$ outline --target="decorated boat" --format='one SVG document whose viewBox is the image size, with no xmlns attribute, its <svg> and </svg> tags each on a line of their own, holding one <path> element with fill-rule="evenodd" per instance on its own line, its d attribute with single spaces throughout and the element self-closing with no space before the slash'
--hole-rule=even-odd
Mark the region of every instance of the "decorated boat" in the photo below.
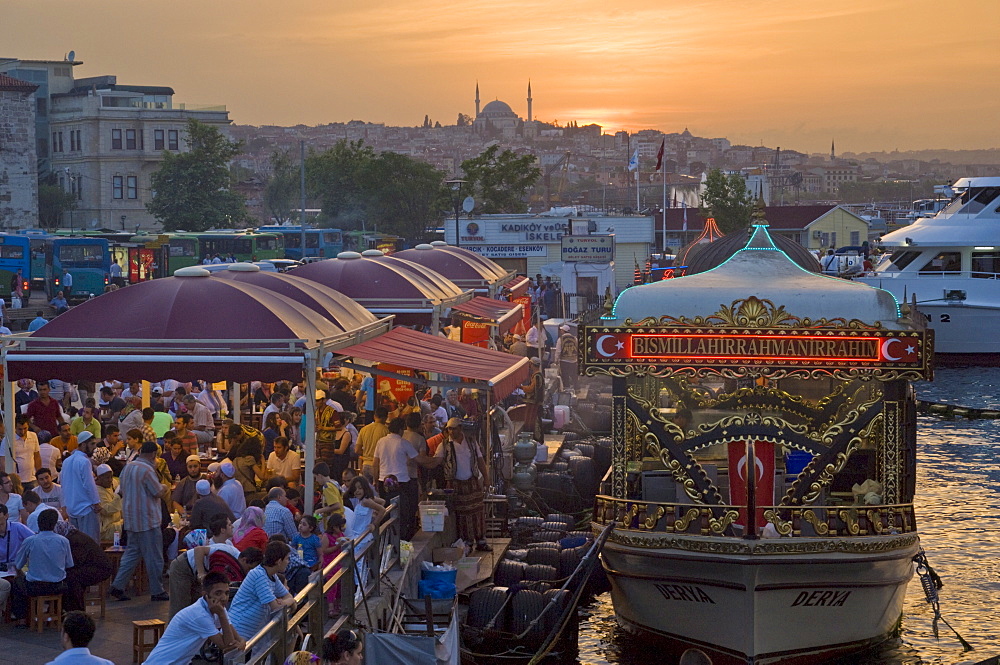
<svg viewBox="0 0 1000 665">
<path fill-rule="evenodd" d="M 664 638 L 667 651 L 701 650 L 716 663 L 816 662 L 882 642 L 897 627 L 919 544 L 914 512 L 916 413 L 911 381 L 932 379 L 933 334 L 915 307 L 900 303 L 887 291 L 802 270 L 774 245 L 762 218 L 752 227 L 747 244 L 724 263 L 708 272 L 626 289 L 609 314 L 580 328 L 581 373 L 612 376 L 613 464 L 595 501 L 594 529 L 617 525 L 601 553 L 620 625 Z"/>
</svg>

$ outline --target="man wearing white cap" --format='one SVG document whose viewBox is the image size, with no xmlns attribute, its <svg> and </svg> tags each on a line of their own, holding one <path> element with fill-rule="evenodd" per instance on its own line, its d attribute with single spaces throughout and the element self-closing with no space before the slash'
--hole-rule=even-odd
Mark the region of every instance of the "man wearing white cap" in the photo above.
<svg viewBox="0 0 1000 665">
<path fill-rule="evenodd" d="M 172 492 L 172 501 L 175 509 L 190 511 L 193 507 L 198 496 L 196 489 L 196 483 L 203 478 L 201 467 L 201 459 L 197 454 L 187 455 L 185 467 L 186 467 L 186 476 L 178 482 Z"/>
<path fill-rule="evenodd" d="M 189 524 L 191 529 L 207 529 L 212 518 L 217 515 L 227 515 L 232 522 L 235 518 L 229 506 L 218 496 L 212 493 L 210 480 L 202 479 L 196 482 L 195 486 L 198 497 L 190 514 Z"/>
<path fill-rule="evenodd" d="M 237 480 L 234 477 L 236 473 L 235 468 L 232 462 L 227 461 L 220 464 L 219 471 L 226 480 L 219 490 L 218 495 L 229 507 L 237 519 L 239 519 L 246 507 L 246 500 L 243 485 Z"/>
<path fill-rule="evenodd" d="M 527 357 L 528 353 L 528 346 L 524 341 L 524 337 L 518 333 L 513 336 L 514 340 L 509 349 L 509 353 L 516 356 L 523 357 Z"/>
<path fill-rule="evenodd" d="M 100 517 L 101 505 L 90 456 L 93 452 L 96 440 L 91 432 L 84 430 L 77 436 L 77 447 L 64 462 L 60 478 L 62 483 L 64 505 L 71 522 L 78 530 L 86 534 L 96 541 L 100 543 Z"/>
<path fill-rule="evenodd" d="M 123 528 L 122 501 L 121 497 L 115 490 L 115 481 L 112 468 L 107 464 L 100 464 L 95 470 L 99 496 L 101 501 L 100 524 L 100 542 L 114 542 L 114 533 L 121 533 Z"/>
</svg>

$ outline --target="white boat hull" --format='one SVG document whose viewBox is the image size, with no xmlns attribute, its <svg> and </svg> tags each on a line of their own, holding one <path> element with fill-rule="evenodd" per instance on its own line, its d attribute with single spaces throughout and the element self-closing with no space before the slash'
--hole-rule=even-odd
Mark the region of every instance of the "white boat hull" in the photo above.
<svg viewBox="0 0 1000 665">
<path fill-rule="evenodd" d="M 883 641 L 894 629 L 901 615 L 906 586 L 913 573 L 912 557 L 917 553 L 918 540 L 914 534 L 890 537 L 744 541 L 677 535 L 658 539 L 671 546 L 655 547 L 657 538 L 628 532 L 628 536 L 606 544 L 602 556 L 611 585 L 616 613 L 622 625 L 665 637 L 687 646 L 701 648 L 711 653 L 715 662 L 750 663 L 811 662 Z"/>
</svg>

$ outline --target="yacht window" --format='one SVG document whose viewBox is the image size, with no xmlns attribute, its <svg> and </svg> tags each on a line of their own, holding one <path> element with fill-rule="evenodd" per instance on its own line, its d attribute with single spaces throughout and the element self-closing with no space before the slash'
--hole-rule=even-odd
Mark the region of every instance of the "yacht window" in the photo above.
<svg viewBox="0 0 1000 665">
<path fill-rule="evenodd" d="M 961 269 L 961 252 L 942 252 L 926 263 L 920 271 L 920 274 L 958 273 Z"/>
<path fill-rule="evenodd" d="M 977 278 L 995 279 L 1000 271 L 1000 252 L 994 251 L 989 252 L 973 252 L 971 265 L 972 277 Z"/>
<path fill-rule="evenodd" d="M 890 261 L 897 271 L 901 271 L 907 267 L 911 262 L 922 253 L 919 251 L 896 251 L 891 254 Z"/>
<path fill-rule="evenodd" d="M 994 187 L 987 187 L 972 190 L 972 200 L 963 211 L 970 214 L 976 214 L 982 211 L 1000 195 L 1000 188 Z"/>
</svg>

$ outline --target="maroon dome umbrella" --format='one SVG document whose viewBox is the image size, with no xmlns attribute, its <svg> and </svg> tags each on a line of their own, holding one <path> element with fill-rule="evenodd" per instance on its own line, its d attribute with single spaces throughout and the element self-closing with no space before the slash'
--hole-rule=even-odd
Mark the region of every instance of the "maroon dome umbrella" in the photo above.
<svg viewBox="0 0 1000 665">
<path fill-rule="evenodd" d="M 294 275 L 316 282 L 341 293 L 355 301 L 377 316 L 394 315 L 396 324 L 430 326 L 435 332 L 446 309 L 473 298 L 472 291 L 463 291 L 456 285 L 428 268 L 407 261 L 386 256 L 363 256 L 355 252 L 341 252 L 337 258 L 310 263 L 295 269 Z"/>
<path fill-rule="evenodd" d="M 314 281 L 286 273 L 261 271 L 259 266 L 249 263 L 232 264 L 225 270 L 213 272 L 213 278 L 226 279 L 264 289 L 287 297 L 318 313 L 346 331 L 362 329 L 374 325 L 378 326 L 380 320 L 358 303 L 341 293 Z M 388 321 L 381 325 L 381 329 L 388 330 Z"/>
<path fill-rule="evenodd" d="M 480 261 L 475 253 L 468 251 L 454 252 L 428 244 L 420 244 L 413 248 L 393 253 L 391 257 L 404 259 L 431 269 L 445 277 L 463 289 L 472 289 L 483 295 L 494 295 L 497 286 L 509 280 L 509 273 L 496 264 L 491 267 Z M 469 255 L 478 258 L 473 259 Z"/>
<path fill-rule="evenodd" d="M 492 260 L 467 248 L 449 245 L 445 241 L 438 240 L 429 244 L 436 249 L 460 256 L 471 263 L 476 263 L 485 269 L 494 273 L 500 278 L 499 283 L 511 292 L 511 299 L 523 296 L 527 291 L 531 280 L 527 277 L 518 276 L 512 271 L 508 272 L 503 267 Z"/>
<path fill-rule="evenodd" d="M 2 350 L 7 380 L 52 376 L 71 381 L 108 377 L 130 378 L 226 381 L 260 381 L 299 380 L 308 357 L 318 362 L 321 354 L 377 334 L 373 329 L 358 335 L 286 296 L 234 280 L 212 278 L 209 272 L 193 266 L 176 272 L 174 277 L 152 280 L 104 294 L 66 311 L 26 338 L 15 338 Z"/>
</svg>

